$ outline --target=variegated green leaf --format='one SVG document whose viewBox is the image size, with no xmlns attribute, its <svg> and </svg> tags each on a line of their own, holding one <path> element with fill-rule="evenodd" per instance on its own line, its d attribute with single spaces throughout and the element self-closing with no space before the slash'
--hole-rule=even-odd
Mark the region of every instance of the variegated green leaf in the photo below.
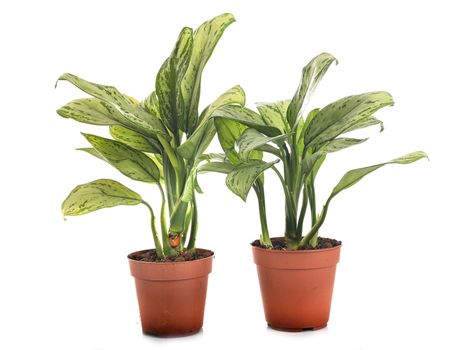
<svg viewBox="0 0 472 350">
<path fill-rule="evenodd" d="M 255 157 L 252 155 L 256 152 L 260 152 L 263 153 L 264 152 L 272 154 L 276 156 L 281 159 L 282 157 L 281 153 L 279 149 L 273 146 L 268 144 L 265 144 L 258 147 L 257 146 L 257 151 L 251 151 L 250 156 L 247 158 L 254 159 L 262 159 L 262 153 L 261 156 L 259 157 Z"/>
<path fill-rule="evenodd" d="M 132 130 L 127 128 L 120 125 L 112 125 L 109 129 L 111 135 L 114 139 L 123 143 L 139 151 L 143 152 L 156 153 L 158 152 L 157 148 L 152 145 L 144 136 Z"/>
<path fill-rule="evenodd" d="M 202 164 L 198 167 L 198 171 L 199 173 L 210 172 L 215 172 L 227 174 L 234 170 L 236 166 L 230 162 L 228 161 L 220 161 L 218 162 L 207 162 Z"/>
<path fill-rule="evenodd" d="M 193 40 L 193 47 L 188 69 L 183 79 L 181 86 L 182 95 L 186 110 L 186 115 L 187 121 L 185 130 L 190 136 L 196 128 L 198 120 L 198 107 L 200 95 L 200 91 L 202 72 L 214 49 L 224 31 L 229 25 L 235 21 L 233 15 L 227 13 L 216 17 L 202 24 L 195 32 Z"/>
<path fill-rule="evenodd" d="M 110 125 L 119 124 L 126 121 L 120 113 L 111 105 L 103 101 L 96 98 L 84 98 L 74 100 L 68 103 L 57 110 L 57 113 L 64 118 L 70 118 L 82 123 L 97 125 Z"/>
<path fill-rule="evenodd" d="M 229 189 L 238 196 L 245 201 L 250 190 L 252 186 L 258 177 L 267 169 L 268 169 L 278 162 L 278 160 L 270 162 L 258 161 L 253 161 L 248 163 L 244 163 L 236 166 L 234 170 L 229 173 L 226 178 L 226 184 Z"/>
<path fill-rule="evenodd" d="M 304 141 L 307 127 L 312 121 L 313 119 L 319 111 L 319 109 L 313 109 L 313 110 L 309 112 L 306 118 L 307 119 L 300 118 L 298 123 L 297 124 L 296 135 L 298 154 L 303 154 L 305 147 Z"/>
<path fill-rule="evenodd" d="M 393 99 L 388 92 L 372 92 L 345 97 L 328 105 L 319 111 L 316 116 L 308 126 L 305 138 L 305 144 L 310 146 L 314 145 L 318 145 L 335 138 L 353 128 L 356 124 L 361 123 L 370 118 L 377 111 L 383 107 L 393 105 Z"/>
<path fill-rule="evenodd" d="M 410 153 L 403 156 L 384 163 L 382 163 L 375 165 L 362 168 L 354 169 L 349 171 L 343 176 L 339 182 L 334 188 L 329 198 L 330 199 L 344 190 L 352 186 L 358 182 L 364 177 L 370 173 L 388 164 L 409 164 L 414 162 L 423 158 L 427 158 L 427 154 L 421 151 Z"/>
<path fill-rule="evenodd" d="M 161 119 L 160 112 L 159 102 L 155 91 L 154 91 L 152 92 L 151 92 L 147 98 L 146 98 L 141 102 L 141 106 L 148 112 Z"/>
<path fill-rule="evenodd" d="M 169 58 L 165 60 L 158 73 L 156 79 L 156 92 L 159 102 L 160 114 L 164 123 L 168 129 L 172 131 L 173 135 L 177 138 L 179 137 L 179 128 L 185 130 L 186 119 L 185 114 L 186 112 L 180 88 L 180 85 L 188 66 L 193 44 L 193 33 L 192 29 L 187 27 L 182 29 L 174 48 Z"/>
<path fill-rule="evenodd" d="M 285 100 L 272 103 L 256 103 L 257 108 L 264 121 L 267 125 L 275 127 L 279 129 L 283 133 L 287 133 L 290 129 L 287 119 L 287 110 L 291 100 Z"/>
<path fill-rule="evenodd" d="M 101 179 L 80 185 L 73 189 L 69 195 L 64 201 L 62 205 L 62 212 L 64 216 L 76 216 L 89 213 L 99 209 L 117 206 L 120 205 L 136 205 L 142 203 L 142 199 L 140 195 L 116 181 L 107 179 Z"/>
<path fill-rule="evenodd" d="M 304 109 L 320 80 L 321 80 L 331 64 L 338 61 L 330 53 L 322 53 L 314 58 L 303 68 L 301 80 L 297 90 L 292 99 L 287 111 L 287 119 L 290 126 L 293 126 L 302 114 Z"/>
<path fill-rule="evenodd" d="M 59 77 L 58 81 L 63 80 L 68 81 L 83 91 L 92 96 L 97 98 L 102 101 L 107 102 L 105 105 L 110 105 L 117 109 L 126 122 L 125 126 L 132 126 L 132 128 L 138 131 L 143 132 L 151 136 L 155 136 L 157 134 L 168 135 L 161 121 L 153 115 L 145 110 L 133 100 L 125 95 L 121 94 L 115 87 L 92 83 L 69 73 L 66 73 Z"/>
<path fill-rule="evenodd" d="M 371 166 L 351 170 L 347 172 L 333 189 L 317 219 L 316 224 L 311 229 L 307 235 L 303 238 L 299 244 L 299 247 L 304 247 L 308 244 L 316 247 L 317 236 L 318 238 L 318 232 L 324 221 L 331 201 L 337 194 L 359 182 L 362 178 L 376 170 L 388 164 L 409 164 L 427 157 L 426 153 L 421 151 L 417 151 L 392 160 L 387 162 L 378 164 Z"/>
<path fill-rule="evenodd" d="M 187 159 L 194 159 L 203 153 L 215 134 L 215 128 L 212 121 L 210 119 L 218 108 L 228 105 L 235 105 L 244 106 L 245 102 L 245 94 L 243 89 L 237 85 L 228 90 L 220 96 L 211 104 L 205 109 L 200 117 L 198 126 L 196 129 L 184 143 L 177 148 L 180 155 Z"/>
<path fill-rule="evenodd" d="M 227 157 L 230 162 L 235 164 L 240 163 L 239 155 L 237 153 L 234 148 L 236 142 L 242 134 L 248 127 L 232 120 L 221 118 L 215 118 L 214 122 L 217 132 L 218 139 L 221 146 Z"/>
<path fill-rule="evenodd" d="M 359 122 L 355 124 L 349 128 L 345 131 L 346 133 L 352 131 L 380 124 L 380 132 L 384 131 L 384 127 L 383 122 L 372 116 Z"/>
<path fill-rule="evenodd" d="M 179 200 L 174 208 L 173 212 L 171 213 L 170 220 L 169 233 L 174 234 L 181 234 L 184 232 L 186 225 L 188 206 L 189 208 L 189 202 L 183 201 L 184 200 Z"/>
<path fill-rule="evenodd" d="M 260 150 L 260 147 L 264 146 L 271 142 L 282 142 L 288 138 L 289 134 L 285 134 L 273 137 L 268 137 L 263 134 L 252 128 L 247 128 L 243 133 L 236 143 L 240 155 L 243 160 L 247 160 L 249 157 L 251 151 L 256 150 Z"/>
<path fill-rule="evenodd" d="M 181 197 L 181 201 L 188 202 L 192 201 L 194 194 L 196 182 L 196 178 L 197 170 L 196 168 L 192 168 L 187 177 L 183 191 Z"/>
<path fill-rule="evenodd" d="M 308 175 L 312 171 L 316 174 L 318 171 L 323 162 L 326 157 L 326 152 L 322 151 L 320 151 L 312 154 L 304 158 L 301 163 L 302 170 L 304 174 Z"/>
<path fill-rule="evenodd" d="M 102 156 L 109 163 L 126 176 L 138 181 L 149 182 L 160 182 L 160 173 L 155 163 L 146 155 L 120 142 L 89 134 L 83 134 L 84 136 L 89 142 Z"/>
<path fill-rule="evenodd" d="M 241 86 L 237 85 L 231 88 L 218 97 L 214 102 L 207 106 L 200 116 L 198 126 L 196 131 L 206 123 L 213 115 L 216 110 L 225 106 L 229 105 L 233 105 L 243 107 L 246 102 L 246 98 L 245 93 Z"/>
<path fill-rule="evenodd" d="M 327 143 L 327 145 L 322 149 L 326 152 L 336 152 L 343 149 L 356 145 L 360 144 L 369 139 L 367 138 L 363 139 L 347 138 L 337 138 Z"/>
<path fill-rule="evenodd" d="M 197 158 L 196 163 L 197 164 L 203 161 L 212 161 L 210 160 L 224 161 L 226 157 L 224 154 L 220 153 L 206 153 L 208 154 L 203 154 Z"/>
<path fill-rule="evenodd" d="M 267 125 L 261 115 L 247 108 L 233 105 L 230 105 L 217 109 L 213 115 L 214 118 L 223 118 L 235 121 L 247 126 L 251 127 L 264 134 L 270 137 L 281 135 L 281 131 L 277 128 L 272 126 Z"/>
<path fill-rule="evenodd" d="M 87 147 L 89 148 L 77 148 L 76 150 L 82 151 L 91 155 L 95 157 L 104 161 L 108 162 L 106 158 L 101 155 L 96 149 L 92 147 Z"/>
</svg>

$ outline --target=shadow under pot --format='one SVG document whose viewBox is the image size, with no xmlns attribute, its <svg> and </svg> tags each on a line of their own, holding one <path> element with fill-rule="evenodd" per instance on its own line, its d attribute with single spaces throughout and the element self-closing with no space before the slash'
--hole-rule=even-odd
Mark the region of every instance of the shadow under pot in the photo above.
<svg viewBox="0 0 472 350">
<path fill-rule="evenodd" d="M 147 251 L 141 251 L 129 254 L 128 259 L 132 276 L 134 276 L 141 319 L 142 331 L 146 334 L 160 336 L 177 336 L 195 334 L 202 328 L 203 323 L 208 277 L 212 269 L 213 253 L 207 250 L 199 249 L 206 252 L 209 256 L 195 260 L 178 262 L 151 262 L 139 261 L 132 258 Z"/>
<path fill-rule="evenodd" d="M 336 266 L 339 260 L 341 244 L 332 248 L 312 250 L 284 250 L 266 249 L 253 246 L 253 256 L 257 269 L 265 316 L 267 322 L 270 327 L 278 330 L 291 331 L 316 330 L 326 327 L 329 319 L 332 295 L 334 285 Z"/>
</svg>

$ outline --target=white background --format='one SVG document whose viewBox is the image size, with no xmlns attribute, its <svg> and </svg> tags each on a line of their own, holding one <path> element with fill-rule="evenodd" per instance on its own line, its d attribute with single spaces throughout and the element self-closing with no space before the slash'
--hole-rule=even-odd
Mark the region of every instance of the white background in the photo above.
<svg viewBox="0 0 472 350">
<path fill-rule="evenodd" d="M 230 348 L 397 349 L 471 349 L 472 302 L 471 273 L 470 177 L 471 79 L 471 13 L 464 2 L 303 1 L 78 1 L 18 1 L 0 4 L 1 193 L 0 244 L 0 349 L 149 349 Z M 225 188 L 223 177 L 214 173 L 199 179 L 205 195 L 199 196 L 200 226 L 198 245 L 217 252 L 210 278 L 204 330 L 195 336 L 176 339 L 151 338 L 141 334 L 133 281 L 128 271 L 127 253 L 152 246 L 147 210 L 142 206 L 117 208 L 63 221 L 59 205 L 74 185 L 109 176 L 128 185 L 157 206 L 159 194 L 149 185 L 132 182 L 103 163 L 73 149 L 87 144 L 78 131 L 88 131 L 104 135 L 107 131 L 60 118 L 54 111 L 66 102 L 83 94 L 65 82 L 54 89 L 55 78 L 67 71 L 98 83 L 111 84 L 140 100 L 152 90 L 156 72 L 169 53 L 182 26 L 195 26 L 222 12 L 232 12 L 238 20 L 228 28 L 204 72 L 201 108 L 233 84 L 243 85 L 251 108 L 256 101 L 273 101 L 292 97 L 304 65 L 315 55 L 325 50 L 339 58 L 339 65 L 331 67 L 315 94 L 312 105 L 320 107 L 343 96 L 374 90 L 387 90 L 395 97 L 396 105 L 377 114 L 387 127 L 381 135 L 374 129 L 365 132 L 372 138 L 367 143 L 330 156 L 317 181 L 319 198 L 323 199 L 346 170 L 390 159 L 413 150 L 425 150 L 432 159 L 407 166 L 391 166 L 376 172 L 334 200 L 322 234 L 344 242 L 334 293 L 331 320 L 326 330 L 289 335 L 266 328 L 249 242 L 258 237 L 259 227 L 254 193 L 245 204 Z M 272 174 L 267 176 L 268 205 L 271 234 L 275 236 L 283 233 L 282 191 Z"/>
</svg>

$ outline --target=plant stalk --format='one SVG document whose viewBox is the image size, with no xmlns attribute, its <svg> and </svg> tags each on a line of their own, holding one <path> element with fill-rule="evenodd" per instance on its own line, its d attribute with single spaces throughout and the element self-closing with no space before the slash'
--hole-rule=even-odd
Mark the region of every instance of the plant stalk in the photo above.
<svg viewBox="0 0 472 350">
<path fill-rule="evenodd" d="M 195 250 L 195 243 L 197 234 L 198 226 L 198 217 L 197 206 L 195 198 L 195 196 L 193 196 L 192 201 L 193 212 L 191 225 L 190 232 L 189 241 L 187 247 L 188 250 L 191 251 Z"/>
<path fill-rule="evenodd" d="M 271 241 L 268 229 L 266 212 L 265 205 L 265 196 L 263 184 L 262 185 L 261 180 L 257 179 L 254 185 L 254 189 L 256 193 L 258 201 L 259 212 L 259 216 L 260 220 L 262 233 L 261 232 L 260 241 L 263 246 L 267 248 L 273 248 Z"/>
<path fill-rule="evenodd" d="M 155 217 L 154 212 L 151 206 L 147 202 L 143 200 L 142 203 L 146 206 L 147 206 L 150 212 L 151 216 L 151 226 L 155 247 L 157 256 L 160 259 L 166 258 L 162 248 L 161 244 L 159 240 L 158 233 L 155 226 Z"/>
<path fill-rule="evenodd" d="M 308 203 L 308 199 L 307 190 L 305 186 L 303 193 L 302 204 L 298 219 L 297 228 L 297 240 L 301 239 L 302 234 L 304 221 Z"/>
<path fill-rule="evenodd" d="M 319 229 L 323 223 L 326 217 L 329 204 L 332 198 L 330 197 L 327 201 L 322 210 L 320 214 L 319 220 L 317 220 L 316 224 L 312 227 L 305 237 L 302 239 L 298 245 L 298 249 L 305 247 L 309 244 L 314 247 L 315 246 L 316 246 L 318 234 Z"/>
<path fill-rule="evenodd" d="M 275 171 L 280 180 L 284 190 L 285 195 L 286 211 L 286 227 L 285 234 L 289 239 L 293 240 L 296 235 L 297 220 L 296 207 L 293 197 L 282 176 L 278 169 L 274 166 L 270 167 Z"/>
</svg>

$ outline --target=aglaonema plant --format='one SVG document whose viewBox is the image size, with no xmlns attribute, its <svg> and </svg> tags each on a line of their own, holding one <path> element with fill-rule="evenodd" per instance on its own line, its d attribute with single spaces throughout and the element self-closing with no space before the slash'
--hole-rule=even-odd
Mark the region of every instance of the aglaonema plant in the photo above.
<svg viewBox="0 0 472 350">
<path fill-rule="evenodd" d="M 263 172 L 268 169 L 272 169 L 280 181 L 285 197 L 285 237 L 287 249 L 292 250 L 310 249 L 316 247 L 320 228 L 324 222 L 332 199 L 344 190 L 354 185 L 367 175 L 387 164 L 408 164 L 428 156 L 422 151 L 410 153 L 390 161 L 348 171 L 335 186 L 319 212 L 317 208 L 315 179 L 324 161 L 328 154 L 365 142 L 366 138 L 359 139 L 346 136 L 349 132 L 378 124 L 383 131 L 383 123 L 374 116 L 375 112 L 384 107 L 393 105 L 393 99 L 389 93 L 381 91 L 369 92 L 342 98 L 320 109 L 312 109 L 304 118 L 304 110 L 316 87 L 332 63 L 337 61 L 331 54 L 322 53 L 311 60 L 303 69 L 300 83 L 292 99 L 271 103 L 257 103 L 258 113 L 248 108 L 239 106 L 226 106 L 217 111 L 214 115 L 219 141 L 225 153 L 224 159 L 207 163 L 201 166 L 201 171 L 212 171 L 226 174 L 226 186 L 245 201 L 252 187 L 257 196 L 261 226 L 260 244 L 268 249 L 272 247 L 267 224 Z M 304 233 L 304 220 L 307 213 L 311 216 L 310 228 Z M 261 159 L 264 152 L 275 160 L 265 162 Z M 277 168 L 277 163 L 281 163 L 281 169 Z"/>
<path fill-rule="evenodd" d="M 73 100 L 56 111 L 60 116 L 88 124 L 107 126 L 112 139 L 89 134 L 83 134 L 92 147 L 80 149 L 106 162 L 131 179 L 152 184 L 158 191 L 161 200 L 160 215 L 157 223 L 155 212 L 149 203 L 138 194 L 115 180 L 101 179 L 77 186 L 62 203 L 63 216 L 77 216 L 108 207 L 143 204 L 149 209 L 151 216 L 151 228 L 158 259 L 176 255 L 185 250 L 194 251 L 198 225 L 197 204 L 194 191 L 201 191 L 195 179 L 198 165 L 205 157 L 204 152 L 216 133 L 215 127 L 211 118 L 218 109 L 228 105 L 243 106 L 245 102 L 244 91 L 237 85 L 225 92 L 199 114 L 198 110 L 203 70 L 224 31 L 235 20 L 231 14 L 224 14 L 202 24 L 195 31 L 187 27 L 183 28 L 170 55 L 161 66 L 155 81 L 155 90 L 141 102 L 118 91 L 115 87 L 95 84 L 68 73 L 64 74 L 58 79 L 70 82 L 91 97 Z"/>
</svg>

